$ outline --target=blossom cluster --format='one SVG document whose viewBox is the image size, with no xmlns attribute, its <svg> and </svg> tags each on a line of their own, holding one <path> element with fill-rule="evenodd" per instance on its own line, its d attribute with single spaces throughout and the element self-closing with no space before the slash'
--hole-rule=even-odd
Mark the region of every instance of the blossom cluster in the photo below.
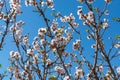
<svg viewBox="0 0 120 80">
<path fill-rule="evenodd" d="M 73 49 L 76 50 L 80 47 L 80 40 L 75 40 L 77 41 L 73 43 Z"/>
<path fill-rule="evenodd" d="M 45 5 L 49 8 L 52 8 L 54 5 L 53 0 L 45 0 L 47 1 L 40 0 L 39 2 L 42 7 Z M 28 5 L 33 6 L 37 6 L 38 4 L 36 0 L 25 0 L 25 5 L 28 6 Z"/>
<path fill-rule="evenodd" d="M 89 55 L 93 55 L 92 59 L 91 60 L 87 60 L 83 53 L 84 53 L 81 40 L 81 34 L 77 32 L 79 27 L 78 26 L 79 24 L 75 21 L 75 17 L 72 12 L 71 14 L 67 16 L 63 16 L 59 13 L 56 17 L 55 15 L 53 20 L 47 21 L 48 20 L 43 9 L 46 9 L 46 7 L 51 9 L 54 5 L 54 1 L 52 0 L 40 0 L 38 3 L 38 0 L 25 0 L 25 5 L 28 6 L 32 6 L 38 9 L 45 22 L 46 27 L 40 27 L 37 32 L 37 36 L 35 36 L 32 42 L 30 41 L 29 34 L 27 35 L 23 35 L 22 33 L 23 31 L 22 26 L 25 22 L 21 20 L 17 22 L 16 19 L 16 14 L 22 13 L 21 12 L 21 1 L 19 0 L 10 0 L 10 5 L 11 11 L 9 12 L 13 12 L 12 18 L 10 21 L 11 25 L 9 30 L 13 38 L 16 45 L 18 51 L 10 51 L 10 59 L 11 65 L 8 69 L 15 79 L 20 80 L 30 80 L 35 78 L 36 79 L 44 80 L 49 79 L 55 79 L 70 80 L 74 78 L 77 80 L 82 79 L 88 79 L 86 80 L 96 79 L 96 76 L 101 77 L 99 78 L 107 80 L 111 80 L 115 77 L 111 69 L 112 65 L 111 65 L 109 60 L 111 59 L 108 55 L 107 59 L 106 56 L 101 58 L 101 53 L 107 54 L 103 46 L 101 48 L 101 44 L 103 45 L 102 39 L 104 32 L 102 34 L 102 31 L 107 29 L 109 26 L 108 21 L 105 17 L 103 21 L 96 20 L 96 16 L 95 11 L 91 10 L 92 4 L 96 0 L 78 0 L 82 3 L 84 2 L 90 9 L 85 15 L 83 12 L 83 7 L 81 6 L 78 7 L 77 15 L 79 16 L 79 20 L 83 20 L 83 25 L 87 25 L 87 27 L 91 30 L 89 31 L 85 31 L 89 33 L 88 34 L 87 39 L 92 39 L 96 43 L 91 46 L 91 48 L 94 48 L 94 53 Z M 7 19 L 9 15 L 5 15 L 1 10 L 0 15 L 0 19 Z M 120 42 L 116 42 L 113 47 L 118 48 L 120 47 Z M 116 70 L 119 79 L 120 73 L 120 67 L 117 67 Z M 106 68 L 111 67 L 108 69 L 104 69 L 104 64 L 106 65 L 108 62 L 108 67 Z M 106 4 L 110 3 L 112 1 L 110 0 L 104 0 Z M 4 5 L 2 1 L 0 1 L 0 7 L 4 7 L 2 6 Z M 86 73 L 87 71 L 84 70 L 84 65 L 86 69 L 88 69 L 88 73 Z M 76 38 L 76 34 L 80 39 L 74 39 L 72 38 Z M 103 12 L 103 15 L 106 11 L 102 12 L 101 11 L 101 15 Z M 86 48 L 90 45 L 85 45 Z M 66 22 L 69 26 L 68 28 L 66 24 Z M 106 70 L 105 74 L 102 73 Z M 94 63 L 90 61 L 95 60 L 94 61 Z M 62 24 L 59 24 L 59 20 L 60 22 Z M 65 48 L 70 47 L 67 49 Z M 75 33 L 74 35 L 72 34 Z M 108 60 L 109 62 L 106 61 Z"/>
<path fill-rule="evenodd" d="M 10 2 L 10 7 L 12 10 L 10 11 L 15 11 L 15 14 L 20 14 L 22 12 L 20 8 L 21 6 L 20 0 L 10 0 L 9 4 Z"/>
<path fill-rule="evenodd" d="M 65 74 L 64 69 L 58 66 L 57 67 L 56 65 L 55 70 L 58 74 L 63 75 Z"/>
<path fill-rule="evenodd" d="M 78 27 L 79 24 L 75 22 L 75 18 L 73 14 L 72 13 L 68 16 L 64 16 L 60 18 L 61 22 L 70 22 L 71 26 L 74 28 Z"/>
<path fill-rule="evenodd" d="M 103 30 L 104 29 L 108 28 L 109 24 L 108 26 L 108 20 L 106 19 L 104 19 L 104 21 L 102 25 Z"/>
<path fill-rule="evenodd" d="M 115 46 L 114 44 L 115 48 L 120 48 L 120 42 L 116 43 Z"/>
<path fill-rule="evenodd" d="M 76 79 L 82 78 L 84 75 L 84 73 L 82 69 L 77 67 L 76 70 L 75 75 Z"/>
<path fill-rule="evenodd" d="M 89 11 L 87 14 L 83 14 L 82 6 L 78 6 L 78 10 L 77 13 L 79 17 L 80 20 L 85 20 L 83 23 L 83 25 L 88 24 L 86 25 L 91 25 L 96 22 L 94 20 L 94 15 L 93 11 Z"/>
<path fill-rule="evenodd" d="M 18 22 L 17 22 L 10 27 L 11 36 L 15 35 L 16 39 L 17 40 L 23 39 L 22 38 L 22 34 L 21 36 L 22 32 L 22 25 L 25 23 L 21 20 Z"/>
<path fill-rule="evenodd" d="M 20 57 L 20 53 L 18 52 L 11 51 L 10 54 L 11 58 L 19 59 Z"/>
</svg>

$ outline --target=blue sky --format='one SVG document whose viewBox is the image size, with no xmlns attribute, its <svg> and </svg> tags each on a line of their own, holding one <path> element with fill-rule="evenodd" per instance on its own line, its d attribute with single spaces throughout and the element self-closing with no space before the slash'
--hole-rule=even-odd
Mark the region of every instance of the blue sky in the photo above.
<svg viewBox="0 0 120 80">
<path fill-rule="evenodd" d="M 94 43 L 91 41 L 86 41 L 87 38 L 86 37 L 87 35 L 85 31 L 87 28 L 81 25 L 82 22 L 78 19 L 78 15 L 76 14 L 77 12 L 77 6 L 80 6 L 81 4 L 75 0 L 54 0 L 55 5 L 54 7 L 56 11 L 61 13 L 63 15 L 70 15 L 68 14 L 73 13 L 73 16 L 74 14 L 76 18 L 76 22 L 80 23 L 79 24 L 79 28 L 77 29 L 81 31 L 81 34 L 84 41 L 81 42 L 83 43 L 81 44 L 86 45 L 86 49 L 85 49 L 86 51 L 84 52 L 86 56 L 89 55 L 93 51 L 89 51 L 91 50 L 90 45 Z M 21 20 L 25 21 L 25 25 L 23 27 L 23 34 L 28 33 L 30 33 L 29 37 L 30 41 L 31 43 L 33 39 L 37 34 L 37 30 L 41 27 L 44 27 L 45 26 L 44 22 L 41 17 L 40 17 L 38 13 L 31 12 L 35 9 L 32 7 L 24 7 L 26 6 L 22 4 L 23 6 L 21 7 L 23 12 L 23 14 L 18 16 L 18 21 Z M 107 9 L 109 10 L 109 14 L 108 16 L 103 16 L 103 18 L 106 17 L 108 20 L 109 18 L 109 23 L 110 27 L 106 32 L 104 36 L 104 39 L 106 47 L 109 48 L 110 44 L 109 39 L 108 41 L 108 37 L 113 37 L 114 39 L 116 34 L 120 35 L 120 23 L 117 22 L 112 20 L 114 16 L 115 17 L 120 17 L 120 9 L 119 11 L 120 4 L 120 0 L 112 0 L 112 3 L 110 3 Z M 2 51 L 0 51 L 0 64 L 2 64 L 2 68 L 0 68 L 0 73 L 7 69 L 7 68 L 9 65 L 10 64 L 8 60 L 9 56 L 9 51 L 13 50 L 16 51 L 16 49 L 12 42 L 11 44 L 12 39 L 13 38 L 9 37 L 9 33 L 8 36 L 6 38 L 4 47 Z M 102 10 L 103 5 L 103 1 L 105 0 L 95 0 L 95 1 L 94 5 L 100 7 Z M 49 9 L 46 13 L 47 17 L 51 18 L 51 21 L 53 17 L 51 17 L 51 10 Z M 115 62 L 112 62 L 118 66 L 120 66 L 119 60 L 115 60 Z M 77 39 L 80 37 L 77 35 L 76 35 L 73 37 Z M 84 5 L 83 9 L 86 11 L 86 7 Z M 89 57 L 87 58 L 90 59 Z M 0 25 L 1 27 L 1 23 Z"/>
</svg>

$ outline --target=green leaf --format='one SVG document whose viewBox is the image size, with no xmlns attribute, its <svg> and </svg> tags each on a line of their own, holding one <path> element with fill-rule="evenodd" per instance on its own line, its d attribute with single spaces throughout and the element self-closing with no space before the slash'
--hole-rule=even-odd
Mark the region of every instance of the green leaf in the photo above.
<svg viewBox="0 0 120 80">
<path fill-rule="evenodd" d="M 51 80 L 58 80 L 54 75 L 50 75 L 52 76 L 48 79 Z"/>
<path fill-rule="evenodd" d="M 88 29 L 86 29 L 86 32 L 90 32 L 90 30 Z"/>
<path fill-rule="evenodd" d="M 120 22 L 120 18 L 115 17 L 112 19 L 118 22 Z"/>
<path fill-rule="evenodd" d="M 56 53 L 57 52 L 53 52 L 54 56 Z"/>
<path fill-rule="evenodd" d="M 77 62 L 80 66 L 82 63 L 82 61 L 78 60 L 75 60 L 75 62 Z"/>
<path fill-rule="evenodd" d="M 118 39 L 120 38 L 120 35 L 116 35 L 115 38 Z"/>
<path fill-rule="evenodd" d="M 0 64 L 0 68 L 2 68 L 2 64 Z"/>
<path fill-rule="evenodd" d="M 55 16 L 56 12 L 55 9 L 52 9 L 52 11 L 51 15 L 54 16 Z"/>
<path fill-rule="evenodd" d="M 99 12 L 99 9 L 95 7 L 92 9 L 95 10 L 97 12 Z"/>
<path fill-rule="evenodd" d="M 115 18 L 114 16 L 113 20 L 117 20 L 116 16 Z"/>
<path fill-rule="evenodd" d="M 7 72 L 7 70 L 5 70 L 4 73 L 5 75 Z"/>
</svg>

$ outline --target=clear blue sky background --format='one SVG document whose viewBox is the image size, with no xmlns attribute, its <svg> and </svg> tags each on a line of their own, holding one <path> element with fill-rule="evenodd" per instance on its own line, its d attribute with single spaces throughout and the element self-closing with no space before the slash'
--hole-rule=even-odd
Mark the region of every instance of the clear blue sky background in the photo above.
<svg viewBox="0 0 120 80">
<path fill-rule="evenodd" d="M 86 27 L 84 27 L 80 24 L 83 23 L 78 19 L 78 15 L 76 14 L 77 12 L 77 6 L 78 6 L 82 5 L 75 0 L 54 0 L 55 4 L 55 7 L 54 8 L 63 15 L 70 15 L 68 14 L 72 13 L 74 14 L 76 18 L 76 22 L 80 23 L 79 24 L 79 28 L 84 41 L 81 43 L 84 45 L 86 45 L 86 49 L 84 50 L 87 50 L 83 53 L 87 53 L 84 55 L 88 56 L 86 55 L 91 55 L 90 53 L 92 52 L 90 47 L 91 46 L 93 42 L 89 41 L 86 41 L 87 38 L 86 37 L 87 35 L 85 31 Z M 31 11 L 35 9 L 32 7 L 25 7 L 25 6 L 23 3 L 22 6 L 23 4 L 22 8 L 23 14 L 19 16 L 18 17 L 17 21 L 21 20 L 25 21 L 26 24 L 23 27 L 23 34 L 28 33 L 30 33 L 29 39 L 31 39 L 28 41 L 32 42 L 33 38 L 37 35 L 37 32 L 38 28 L 43 27 L 45 26 L 44 22 L 41 17 L 40 17 L 38 13 L 35 13 Z M 110 45 L 109 39 L 108 41 L 108 37 L 112 37 L 115 38 L 115 35 L 118 34 L 120 35 L 120 23 L 117 22 L 112 20 L 113 17 L 120 17 L 120 9 L 119 11 L 120 5 L 120 0 L 112 0 L 112 2 L 108 7 L 109 12 L 109 16 L 105 16 L 108 20 L 109 18 L 109 22 L 110 28 L 106 32 L 104 37 L 105 45 L 108 49 Z M 9 52 L 12 50 L 16 51 L 17 50 L 13 44 L 12 42 L 11 44 L 12 38 L 8 36 L 7 36 L 5 40 L 5 44 L 4 47 L 2 51 L 0 51 L 0 64 L 2 64 L 2 68 L 0 68 L 0 73 L 7 69 L 7 68 L 10 64 L 8 60 L 9 56 Z M 102 10 L 104 0 L 95 0 L 94 6 L 95 4 L 96 8 L 97 6 L 101 8 Z M 117 59 L 116 61 L 115 59 L 113 63 L 117 65 L 118 66 L 120 66 L 120 59 Z M 50 18 L 53 18 L 49 16 L 51 16 L 51 13 L 49 9 L 48 12 L 46 11 L 47 14 L 46 15 Z M 74 37 L 74 38 L 78 39 L 79 38 L 76 34 Z M 84 11 L 86 11 L 86 7 L 85 6 L 83 7 Z M 90 59 L 89 56 L 88 59 Z M 1 27 L 1 23 L 0 25 Z"/>
</svg>

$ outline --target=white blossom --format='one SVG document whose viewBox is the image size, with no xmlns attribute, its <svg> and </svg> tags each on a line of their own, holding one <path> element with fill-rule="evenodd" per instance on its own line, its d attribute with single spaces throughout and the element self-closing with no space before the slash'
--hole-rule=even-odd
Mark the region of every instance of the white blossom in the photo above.
<svg viewBox="0 0 120 80">
<path fill-rule="evenodd" d="M 45 40 L 46 39 L 41 39 L 40 42 L 43 46 L 46 42 L 45 41 Z"/>
<path fill-rule="evenodd" d="M 10 29 L 11 32 L 15 30 L 14 26 L 11 26 Z"/>
<path fill-rule="evenodd" d="M 49 59 L 47 59 L 46 62 L 47 65 L 50 65 L 51 64 L 51 60 Z"/>
<path fill-rule="evenodd" d="M 32 49 L 28 49 L 27 52 L 28 55 L 33 55 L 34 54 L 34 50 Z"/>
<path fill-rule="evenodd" d="M 38 31 L 38 35 L 42 36 L 47 32 L 46 28 L 39 28 Z"/>
<path fill-rule="evenodd" d="M 21 13 L 21 8 L 20 10 L 21 5 L 20 4 L 20 0 L 10 0 L 10 6 L 12 9 L 13 12 L 15 10 L 16 15 L 17 14 Z"/>
<path fill-rule="evenodd" d="M 101 72 L 102 72 L 103 68 L 103 66 L 101 64 L 98 68 L 98 71 Z"/>
<path fill-rule="evenodd" d="M 22 32 L 22 30 L 20 29 L 18 30 L 16 30 L 16 35 L 20 35 Z"/>
<path fill-rule="evenodd" d="M 15 52 L 14 57 L 17 59 L 21 57 L 19 52 Z"/>
<path fill-rule="evenodd" d="M 21 57 L 19 52 L 10 51 L 10 57 L 12 58 L 19 59 Z"/>
<path fill-rule="evenodd" d="M 56 66 L 55 69 L 55 71 L 59 74 L 63 75 L 65 73 L 63 68 L 62 68 L 58 66 Z"/>
<path fill-rule="evenodd" d="M 108 23 L 104 22 L 106 23 L 103 23 L 103 27 L 102 25 L 103 29 L 105 29 L 109 26 Z"/>
<path fill-rule="evenodd" d="M 90 4 L 94 2 L 94 0 L 88 0 L 89 5 Z"/>
<path fill-rule="evenodd" d="M 90 39 L 94 37 L 94 33 L 90 34 L 87 36 L 87 39 Z"/>
<path fill-rule="evenodd" d="M 115 46 L 114 44 L 115 48 L 120 48 L 120 42 L 116 43 Z"/>
<path fill-rule="evenodd" d="M 28 46 L 29 45 L 28 41 L 28 37 L 26 36 L 24 36 L 23 39 L 23 44 Z"/>
<path fill-rule="evenodd" d="M 117 72 L 120 76 L 120 67 L 117 68 Z"/>
<path fill-rule="evenodd" d="M 111 75 L 107 73 L 106 75 L 105 75 L 107 80 L 112 80 L 112 79 Z"/>
<path fill-rule="evenodd" d="M 90 47 L 92 48 L 96 48 L 96 44 L 94 44 Z"/>
<path fill-rule="evenodd" d="M 77 41 L 73 43 L 73 49 L 75 50 L 79 48 L 80 46 L 80 40 L 75 40 Z"/>
<path fill-rule="evenodd" d="M 69 76 L 65 76 L 63 80 L 70 80 Z"/>
<path fill-rule="evenodd" d="M 0 2 L 0 7 L 1 9 L 4 5 L 4 4 L 1 0 Z"/>
<path fill-rule="evenodd" d="M 52 8 L 54 5 L 53 0 L 46 0 L 46 5 L 49 7 L 47 8 Z"/>
<path fill-rule="evenodd" d="M 111 2 L 113 0 L 104 0 L 107 4 Z"/>
<path fill-rule="evenodd" d="M 34 49 L 36 50 L 40 50 L 39 42 L 37 41 L 36 41 L 32 43 Z"/>
<path fill-rule="evenodd" d="M 18 68 L 15 68 L 14 73 L 13 71 L 14 77 L 18 80 L 20 80 L 20 72 Z"/>
<path fill-rule="evenodd" d="M 84 75 L 83 70 L 80 68 L 76 68 L 75 77 L 78 78 L 82 78 Z"/>
<path fill-rule="evenodd" d="M 35 54 L 33 57 L 33 63 L 36 64 L 37 64 L 38 60 L 39 59 L 38 54 Z"/>
<path fill-rule="evenodd" d="M 78 8 L 77 15 L 81 15 L 82 13 L 82 6 L 78 6 Z"/>
<path fill-rule="evenodd" d="M 14 51 L 10 51 L 10 57 L 14 57 L 15 52 Z"/>
<path fill-rule="evenodd" d="M 28 6 L 29 4 L 29 0 L 25 0 L 25 5 Z"/>
</svg>

